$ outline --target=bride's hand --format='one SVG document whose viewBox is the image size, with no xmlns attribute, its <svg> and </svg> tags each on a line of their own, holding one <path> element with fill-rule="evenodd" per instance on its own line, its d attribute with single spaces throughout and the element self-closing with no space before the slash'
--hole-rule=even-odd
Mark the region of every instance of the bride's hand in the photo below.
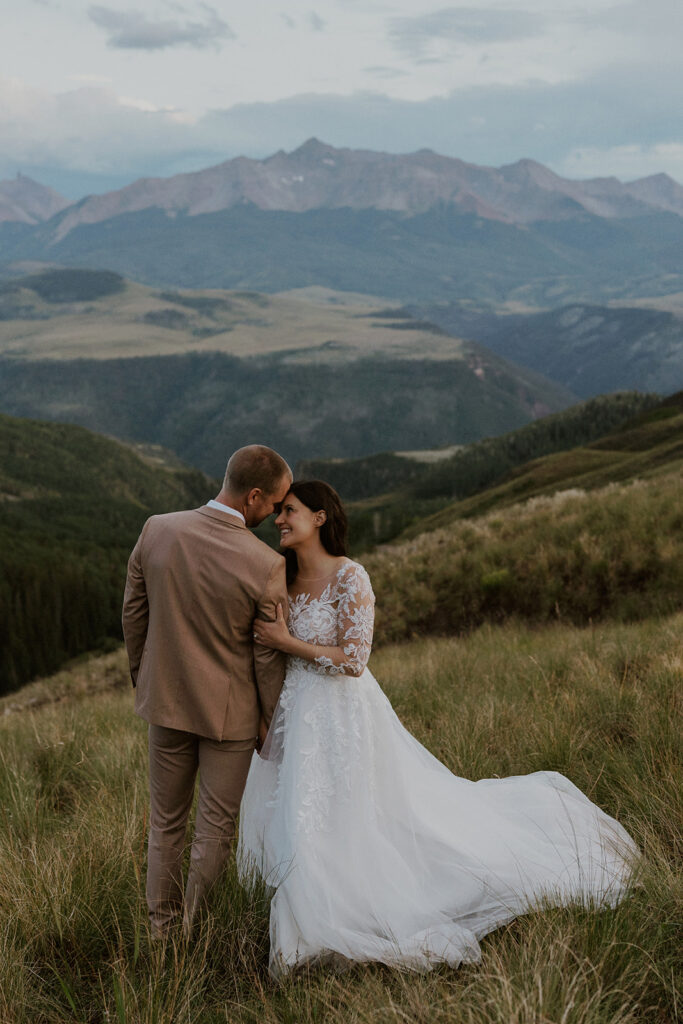
<svg viewBox="0 0 683 1024">
<path fill-rule="evenodd" d="M 278 602 L 275 621 L 269 621 L 258 619 L 254 621 L 254 640 L 263 646 L 277 650 L 286 651 L 291 638 L 281 606 Z"/>
</svg>

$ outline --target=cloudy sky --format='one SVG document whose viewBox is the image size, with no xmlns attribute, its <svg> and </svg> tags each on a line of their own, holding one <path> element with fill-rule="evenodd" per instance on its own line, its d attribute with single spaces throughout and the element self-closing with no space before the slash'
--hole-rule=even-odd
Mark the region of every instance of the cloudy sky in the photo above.
<svg viewBox="0 0 683 1024">
<path fill-rule="evenodd" d="M 422 0 L 250 0 L 139 0 L 114 4 L 104 0 L 0 0 L 0 179 L 23 172 L 73 198 L 117 187 L 139 177 L 199 169 L 238 155 L 264 157 L 279 149 L 292 150 L 313 135 L 335 146 L 407 152 L 426 147 L 476 163 L 498 165 L 529 156 L 572 178 L 611 175 L 627 180 L 664 170 L 683 183 L 683 0 L 471 0 L 461 7 Z"/>
</svg>

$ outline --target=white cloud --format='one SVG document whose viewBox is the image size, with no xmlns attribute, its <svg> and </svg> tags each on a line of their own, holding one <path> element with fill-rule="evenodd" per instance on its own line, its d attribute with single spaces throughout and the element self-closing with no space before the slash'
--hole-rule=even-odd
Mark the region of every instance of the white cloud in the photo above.
<svg viewBox="0 0 683 1024">
<path fill-rule="evenodd" d="M 203 20 L 187 20 L 183 22 L 171 19 L 150 20 L 145 14 L 134 10 L 123 11 L 108 7 L 95 5 L 89 7 L 88 14 L 92 22 L 106 31 L 108 46 L 124 49 L 158 50 L 176 46 L 188 46 L 200 49 L 218 46 L 221 39 L 234 39 L 235 35 L 229 26 L 218 14 L 214 8 L 202 3 Z"/>
<path fill-rule="evenodd" d="M 579 147 L 572 150 L 561 160 L 555 164 L 554 169 L 566 177 L 579 179 L 602 176 L 608 167 L 610 174 L 622 180 L 627 181 L 660 173 L 665 168 L 670 176 L 683 184 L 683 141 L 645 146 L 634 144 L 610 147 Z"/>
<path fill-rule="evenodd" d="M 3 140 L 2 166 L 4 174 L 9 165 L 21 169 L 22 165 L 70 168 L 95 173 L 135 173 L 135 167 L 144 166 L 147 161 L 173 161 L 175 156 L 193 145 L 192 125 L 183 113 L 173 109 L 160 109 L 145 99 L 117 96 L 113 90 L 99 86 L 84 86 L 54 96 L 15 80 L 0 79 L 0 130 Z"/>
<path fill-rule="evenodd" d="M 520 10 L 485 7 L 451 7 L 415 16 L 391 17 L 389 24 L 389 39 L 401 54 L 409 58 L 424 57 L 434 47 L 442 48 L 454 43 L 470 43 L 477 44 L 516 40 L 538 35 L 542 29 L 544 19 L 536 13 Z"/>
<path fill-rule="evenodd" d="M 499 165 L 529 155 L 563 173 L 579 177 L 613 173 L 628 178 L 660 169 L 682 179 L 678 148 L 683 142 L 679 98 L 683 91 L 683 66 L 679 56 L 682 0 L 557 0 L 471 0 L 466 7 L 422 0 L 324 0 L 288 0 L 287 6 L 267 0 L 256 5 L 198 4 L 196 0 L 137 0 L 136 8 L 102 0 L 90 10 L 99 11 L 100 24 L 89 18 L 83 0 L 53 0 L 50 6 L 16 5 L 0 36 L 0 137 L 0 175 L 22 169 L 40 179 L 43 167 L 58 187 L 59 172 L 126 178 L 196 169 L 236 155 L 265 156 L 279 148 L 292 149 L 313 134 L 334 145 L 407 152 L 426 147 L 473 162 Z M 215 44 L 234 38 L 228 57 Z"/>
</svg>

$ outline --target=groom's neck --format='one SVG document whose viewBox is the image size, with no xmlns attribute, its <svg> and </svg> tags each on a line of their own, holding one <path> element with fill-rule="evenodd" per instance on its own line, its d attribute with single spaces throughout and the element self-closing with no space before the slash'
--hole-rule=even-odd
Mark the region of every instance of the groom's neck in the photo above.
<svg viewBox="0 0 683 1024">
<path fill-rule="evenodd" d="M 244 496 L 238 496 L 225 489 L 221 489 L 215 500 L 240 512 L 244 515 L 245 511 L 244 504 Z"/>
</svg>

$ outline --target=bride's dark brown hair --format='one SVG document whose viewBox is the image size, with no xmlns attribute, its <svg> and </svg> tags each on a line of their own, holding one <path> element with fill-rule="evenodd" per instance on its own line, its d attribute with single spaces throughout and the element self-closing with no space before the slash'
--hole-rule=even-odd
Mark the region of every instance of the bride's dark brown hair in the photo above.
<svg viewBox="0 0 683 1024">
<path fill-rule="evenodd" d="M 293 481 L 288 493 L 292 494 L 313 512 L 324 511 L 327 517 L 320 529 L 320 540 L 325 550 L 330 554 L 336 556 L 346 556 L 347 552 L 348 521 L 339 494 L 328 484 L 321 480 Z M 298 562 L 295 550 L 285 549 L 287 583 L 291 583 L 296 577 L 298 569 Z"/>
</svg>

